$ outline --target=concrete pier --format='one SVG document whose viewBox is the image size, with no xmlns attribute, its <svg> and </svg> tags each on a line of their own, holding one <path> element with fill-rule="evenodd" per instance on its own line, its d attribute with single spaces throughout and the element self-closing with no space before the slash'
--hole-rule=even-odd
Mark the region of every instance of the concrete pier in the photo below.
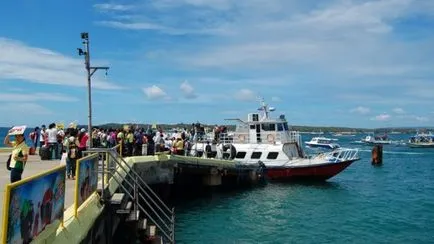
<svg viewBox="0 0 434 244">
<path fill-rule="evenodd" d="M 181 194 L 191 191 L 191 186 L 200 187 L 205 189 L 224 186 L 232 188 L 243 184 L 254 185 L 260 181 L 262 173 L 260 167 L 254 165 L 244 166 L 232 161 L 179 156 L 164 155 L 130 157 L 119 161 L 128 168 L 121 173 L 119 162 L 117 167 L 113 168 L 117 176 L 106 181 L 102 190 L 102 162 L 100 160 L 98 178 L 98 189 L 100 193 L 88 198 L 79 211 L 79 215 L 74 217 L 73 210 L 75 187 L 75 181 L 66 179 L 64 224 L 57 229 L 46 233 L 42 232 L 33 242 L 38 243 L 111 243 L 111 238 L 115 234 L 117 226 L 128 225 L 128 220 L 121 215 L 117 216 L 117 212 L 125 212 L 121 209 L 114 209 L 112 197 L 127 186 L 128 176 L 133 178 L 138 177 L 155 190 L 158 196 L 165 202 L 172 193 Z M 38 155 L 31 155 L 24 171 L 23 179 L 43 172 L 60 165 L 60 160 L 41 161 Z M 10 182 L 9 176 L 10 174 L 5 165 L 9 153 L 0 152 L 0 182 L 2 186 L 2 190 L 0 210 L 3 208 L 4 186 Z M 148 218 L 148 232 L 155 227 Z M 128 196 L 124 206 L 130 201 L 140 204 Z M 105 156 L 107 152 L 101 152 L 100 156 Z M 144 211 L 150 210 L 146 207 Z"/>
</svg>

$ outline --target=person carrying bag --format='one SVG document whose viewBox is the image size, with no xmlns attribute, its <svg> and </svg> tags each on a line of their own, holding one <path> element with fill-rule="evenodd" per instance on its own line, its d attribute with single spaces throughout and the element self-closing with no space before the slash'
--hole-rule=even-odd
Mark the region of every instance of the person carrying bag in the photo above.
<svg viewBox="0 0 434 244">
<path fill-rule="evenodd" d="M 4 140 L 4 145 L 11 147 L 13 147 L 12 154 L 11 154 L 9 162 L 6 164 L 8 169 L 10 169 L 10 179 L 11 183 L 21 180 L 24 169 L 27 162 L 29 150 L 28 146 L 26 144 L 24 135 L 25 127 L 26 126 L 22 126 L 17 128 L 16 127 L 12 128 L 6 136 Z M 15 141 L 13 142 L 10 141 L 10 135 L 15 135 Z"/>
</svg>

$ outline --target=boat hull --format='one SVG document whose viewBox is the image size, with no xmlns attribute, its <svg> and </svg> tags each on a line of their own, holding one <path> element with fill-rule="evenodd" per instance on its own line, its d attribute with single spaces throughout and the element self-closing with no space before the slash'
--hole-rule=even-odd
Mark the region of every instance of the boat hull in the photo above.
<svg viewBox="0 0 434 244">
<path fill-rule="evenodd" d="M 299 167 L 267 167 L 267 175 L 269 180 L 280 181 L 325 181 L 340 173 L 349 166 L 356 160 L 350 160 L 348 161 L 340 162 L 323 164 L 319 165 Z"/>
<path fill-rule="evenodd" d="M 306 141 L 306 145 L 309 147 L 314 148 L 318 148 L 333 149 L 338 148 L 338 146 L 334 146 L 329 144 L 315 144 L 307 143 Z"/>
<path fill-rule="evenodd" d="M 434 143 L 408 143 L 407 145 L 411 148 L 434 148 Z"/>
</svg>

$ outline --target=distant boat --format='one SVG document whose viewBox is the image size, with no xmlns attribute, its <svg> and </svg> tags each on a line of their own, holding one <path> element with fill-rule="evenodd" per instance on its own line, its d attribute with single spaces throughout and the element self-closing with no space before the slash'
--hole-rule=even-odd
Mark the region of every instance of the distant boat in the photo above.
<svg viewBox="0 0 434 244">
<path fill-rule="evenodd" d="M 387 135 L 381 136 L 373 136 L 369 135 L 367 136 L 361 140 L 364 143 L 370 145 L 383 145 L 392 144 L 392 141 L 388 139 Z"/>
<path fill-rule="evenodd" d="M 409 141 L 408 141 L 407 145 L 412 148 L 434 148 L 434 135 L 430 133 L 419 133 L 414 136 L 410 137 Z"/>
<path fill-rule="evenodd" d="M 355 136 L 356 134 L 352 132 L 336 132 L 338 133 L 334 133 L 333 136 L 337 137 L 344 136 Z"/>
<path fill-rule="evenodd" d="M 309 141 L 304 143 L 310 147 L 317 148 L 322 148 L 333 149 L 340 148 L 340 145 L 336 143 L 332 142 L 338 140 L 336 139 L 332 139 L 324 137 L 314 137 Z"/>
</svg>

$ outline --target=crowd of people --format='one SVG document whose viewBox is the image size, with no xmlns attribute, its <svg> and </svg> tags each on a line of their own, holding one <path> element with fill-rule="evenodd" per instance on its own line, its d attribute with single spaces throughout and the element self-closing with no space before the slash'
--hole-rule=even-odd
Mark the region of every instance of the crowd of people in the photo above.
<svg viewBox="0 0 434 244">
<path fill-rule="evenodd" d="M 82 152 L 89 146 L 89 140 L 92 140 L 92 146 L 95 148 L 111 148 L 120 144 L 122 147 L 123 156 L 130 156 L 153 155 L 157 152 L 165 152 L 180 155 L 189 155 L 192 143 L 198 141 L 205 140 L 205 128 L 199 123 L 194 123 L 189 130 L 184 128 L 170 132 L 165 132 L 161 127 L 155 128 L 149 127 L 146 129 L 135 126 L 126 126 L 123 128 L 102 128 L 94 127 L 90 135 L 85 128 L 78 129 L 73 125 L 65 129 L 58 128 L 55 123 L 51 123 L 48 128 L 44 125 L 35 128 L 33 132 L 29 135 L 33 149 L 39 148 L 39 153 L 42 159 L 61 159 L 63 153 L 67 153 L 67 165 L 68 177 L 74 179 L 75 177 L 75 161 L 82 156 Z M 227 131 L 226 127 L 217 125 L 214 129 L 214 140 L 218 140 L 219 134 Z"/>
<path fill-rule="evenodd" d="M 16 138 L 23 140 L 18 142 L 20 145 L 20 151 L 25 152 L 22 157 L 23 162 L 27 161 L 27 154 L 33 154 L 39 147 L 39 154 L 42 160 L 51 160 L 55 159 L 60 160 L 65 153 L 66 155 L 67 175 L 69 179 L 75 179 L 75 173 L 76 161 L 83 156 L 83 152 L 89 147 L 90 140 L 92 140 L 92 147 L 97 148 L 111 148 L 121 144 L 123 156 L 133 156 L 152 155 L 163 152 L 179 155 L 190 155 L 190 153 L 193 143 L 200 141 L 207 142 L 206 153 L 210 152 L 210 142 L 206 135 L 204 127 L 199 123 L 193 123 L 190 129 L 184 128 L 166 132 L 160 127 L 149 127 L 146 129 L 135 126 L 126 126 L 122 128 L 102 128 L 94 127 L 90 134 L 85 128 L 78 128 L 72 124 L 67 128 L 58 127 L 55 123 L 50 123 L 47 128 L 45 124 L 35 128 L 29 135 L 30 143 L 21 143 L 25 141 L 24 134 L 22 139 L 19 134 Z M 16 168 L 11 174 L 12 182 L 19 180 L 21 176 L 24 167 L 15 167 L 15 162 L 19 162 L 19 157 L 14 155 L 11 160 L 12 166 Z M 227 129 L 225 126 L 216 126 L 213 130 L 214 137 L 211 142 L 216 144 L 221 133 L 226 133 Z M 12 145 L 7 137 L 5 141 L 5 145 Z M 24 148 L 25 144 L 29 144 L 30 149 Z"/>
</svg>

